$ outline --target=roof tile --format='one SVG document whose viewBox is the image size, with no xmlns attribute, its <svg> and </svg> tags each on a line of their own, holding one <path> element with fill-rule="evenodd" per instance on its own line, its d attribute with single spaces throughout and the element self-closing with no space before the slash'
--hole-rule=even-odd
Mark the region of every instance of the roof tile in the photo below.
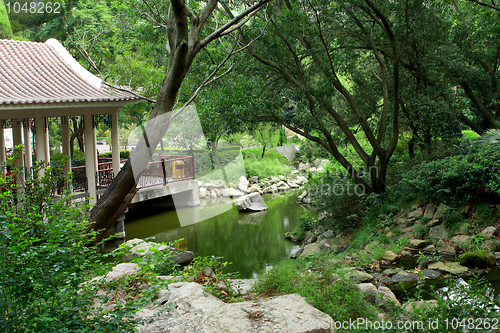
<svg viewBox="0 0 500 333">
<path fill-rule="evenodd" d="M 11 104 L 65 103 L 72 102 L 112 102 L 134 100 L 140 99 L 131 93 L 117 90 L 110 91 L 104 84 L 98 89 L 89 83 L 72 68 L 60 55 L 53 46 L 43 43 L 6 40 L 0 39 L 0 105 Z"/>
</svg>

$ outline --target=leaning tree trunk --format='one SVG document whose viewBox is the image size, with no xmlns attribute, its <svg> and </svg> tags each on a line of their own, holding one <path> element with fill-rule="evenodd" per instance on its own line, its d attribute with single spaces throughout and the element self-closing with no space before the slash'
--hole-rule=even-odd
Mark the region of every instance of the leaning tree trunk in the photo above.
<svg viewBox="0 0 500 333">
<path fill-rule="evenodd" d="M 137 181 L 141 171 L 145 168 L 161 139 L 170 125 L 171 117 L 171 112 L 175 104 L 180 87 L 197 53 L 210 43 L 230 31 L 232 26 L 244 24 L 246 21 L 242 19 L 253 14 L 262 8 L 270 0 L 263 0 L 248 8 L 239 15 L 209 34 L 204 40 L 199 39 L 201 31 L 208 18 L 217 6 L 219 0 L 209 0 L 197 16 L 188 8 L 183 0 L 171 0 L 168 18 L 162 22 L 168 22 L 167 30 L 169 57 L 167 72 L 154 107 L 152 114 L 142 138 L 136 146 L 129 159 L 117 175 L 110 186 L 101 197 L 90 213 L 90 222 L 87 228 L 87 232 L 94 230 L 98 231 L 96 242 L 101 241 L 109 230 L 126 209 L 135 194 Z"/>
</svg>

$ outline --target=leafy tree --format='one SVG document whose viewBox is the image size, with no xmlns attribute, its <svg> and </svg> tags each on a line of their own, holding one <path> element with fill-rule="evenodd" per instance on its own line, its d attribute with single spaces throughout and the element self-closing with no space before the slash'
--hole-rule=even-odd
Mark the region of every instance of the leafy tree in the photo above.
<svg viewBox="0 0 500 333">
<path fill-rule="evenodd" d="M 313 2 L 301 1 L 276 3 L 268 8 L 266 15 L 260 15 L 254 24 L 267 29 L 263 37 L 252 44 L 247 50 L 262 66 L 254 65 L 253 73 L 266 81 L 265 88 L 258 91 L 254 96 L 267 106 L 256 109 L 247 108 L 247 112 L 257 113 L 256 118 L 281 124 L 295 132 L 317 143 L 325 149 L 346 169 L 353 174 L 354 181 L 368 193 L 385 191 L 385 180 L 388 163 L 398 142 L 400 130 L 399 114 L 401 99 L 401 75 L 402 61 L 414 23 L 425 6 L 421 1 L 404 1 L 402 9 L 400 3 L 392 2 L 377 3 L 367 1 L 321 1 Z M 339 151 L 344 141 L 354 147 L 359 160 L 349 160 Z M 362 164 L 370 173 L 369 183 L 358 170 Z M 255 37 L 243 27 L 240 33 L 250 38 Z M 364 138 L 368 145 L 362 145 L 360 138 Z"/>
<path fill-rule="evenodd" d="M 11 39 L 13 35 L 11 26 L 8 14 L 3 0 L 0 0 L 0 39 Z"/>
<path fill-rule="evenodd" d="M 131 155 L 136 167 L 142 171 L 151 158 L 149 147 L 156 147 L 166 131 L 172 118 L 177 116 L 180 111 L 172 114 L 180 88 L 192 65 L 197 54 L 212 42 L 246 23 L 245 17 L 253 15 L 263 7 L 268 2 L 264 0 L 247 7 L 242 4 L 240 14 L 220 24 L 224 17 L 219 17 L 216 24 L 213 20 L 209 26 L 208 21 L 213 19 L 214 12 L 218 4 L 217 0 L 210 1 L 204 4 L 190 4 L 193 8 L 180 0 L 173 0 L 168 3 L 154 3 L 155 10 L 150 10 L 149 3 L 133 3 L 136 8 L 155 24 L 162 26 L 165 30 L 165 34 L 168 40 L 167 47 L 168 54 L 167 69 L 160 91 L 152 112 L 151 119 L 147 126 L 147 140 L 141 140 Z M 123 212 L 135 193 L 136 178 L 140 175 L 134 175 L 130 159 L 125 164 L 91 212 L 91 223 L 87 230 L 109 230 Z M 99 239 L 105 236 L 101 233 Z"/>
</svg>

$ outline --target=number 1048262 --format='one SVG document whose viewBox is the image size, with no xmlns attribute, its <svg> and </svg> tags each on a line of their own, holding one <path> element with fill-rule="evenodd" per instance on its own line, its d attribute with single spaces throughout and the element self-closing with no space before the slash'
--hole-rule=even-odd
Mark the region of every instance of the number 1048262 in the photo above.
<svg viewBox="0 0 500 333">
<path fill-rule="evenodd" d="M 32 2 L 6 2 L 5 5 L 8 14 L 18 14 L 22 13 L 29 14 L 50 14 L 52 13 L 57 14 L 61 13 L 61 9 L 62 5 L 61 2 L 50 2 L 34 1 Z"/>
</svg>

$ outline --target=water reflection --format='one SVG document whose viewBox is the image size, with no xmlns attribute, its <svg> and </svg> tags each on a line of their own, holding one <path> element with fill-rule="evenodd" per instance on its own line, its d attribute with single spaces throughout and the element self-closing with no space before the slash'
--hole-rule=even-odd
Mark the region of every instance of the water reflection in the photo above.
<svg viewBox="0 0 500 333">
<path fill-rule="evenodd" d="M 263 269 L 288 258 L 291 253 L 299 246 L 284 239 L 283 234 L 294 229 L 300 216 L 306 213 L 305 208 L 297 204 L 297 191 L 263 196 L 269 208 L 268 212 L 251 213 L 240 213 L 235 207 L 221 214 L 212 217 L 199 223 L 181 226 L 178 215 L 185 217 L 191 215 L 199 219 L 200 207 L 163 211 L 154 211 L 143 208 L 139 211 L 128 213 L 125 226 L 127 239 L 152 237 L 152 241 L 159 242 L 173 241 L 183 238 L 181 242 L 177 243 L 177 247 L 183 250 L 190 250 L 202 256 L 208 256 L 212 255 L 222 257 L 233 264 L 229 266 L 229 270 L 239 272 L 241 277 L 250 278 Z M 118 242 L 112 241 L 106 244 L 105 250 L 110 251 L 118 246 Z M 214 200 L 211 205 L 218 205 Z M 143 216 L 147 213 L 154 215 Z"/>
</svg>

